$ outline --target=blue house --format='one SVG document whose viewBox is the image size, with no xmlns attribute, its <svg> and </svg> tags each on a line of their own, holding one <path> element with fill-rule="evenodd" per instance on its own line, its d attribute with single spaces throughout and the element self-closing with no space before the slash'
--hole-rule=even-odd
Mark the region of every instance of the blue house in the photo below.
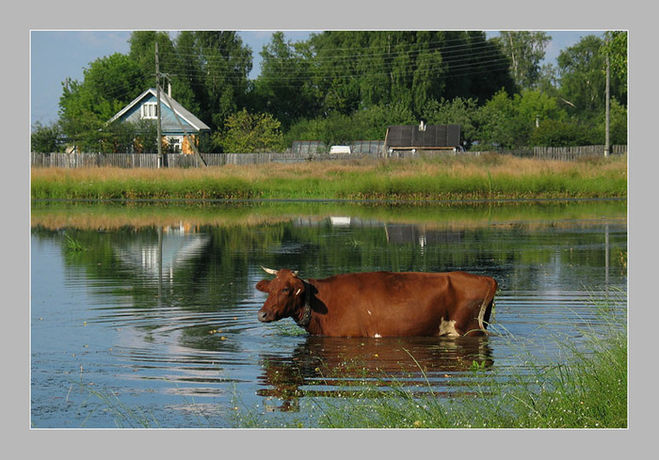
<svg viewBox="0 0 659 460">
<path fill-rule="evenodd" d="M 208 126 L 171 97 L 171 94 L 161 91 L 161 104 L 162 108 L 161 121 L 162 142 L 171 152 L 187 154 L 195 153 L 189 143 L 193 142 L 197 143 L 199 134 L 211 131 Z M 146 90 L 111 118 L 110 123 L 118 120 L 130 122 L 138 122 L 142 120 L 157 120 L 157 89 L 151 88 Z"/>
</svg>

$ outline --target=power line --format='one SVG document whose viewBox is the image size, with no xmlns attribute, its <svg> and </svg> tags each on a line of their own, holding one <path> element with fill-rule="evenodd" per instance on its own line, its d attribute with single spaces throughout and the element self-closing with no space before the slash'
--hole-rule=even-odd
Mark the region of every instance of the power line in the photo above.
<svg viewBox="0 0 659 460">
<path fill-rule="evenodd" d="M 373 53 L 355 52 L 348 54 L 327 55 L 326 53 L 309 57 L 299 56 L 293 56 L 290 58 L 273 56 L 268 58 L 268 61 L 276 64 L 278 62 L 282 63 L 297 60 L 305 63 L 305 61 L 316 64 L 333 63 L 340 63 L 344 61 L 365 60 L 372 58 L 385 61 L 393 61 L 400 57 L 413 57 L 422 55 L 438 53 L 443 58 L 449 60 L 456 60 L 468 58 L 494 56 L 505 56 L 496 46 L 486 42 L 475 46 L 465 45 L 463 50 L 448 50 L 442 47 L 432 48 L 424 48 L 416 47 L 410 50 L 401 50 L 390 52 L 381 52 Z M 207 66 L 216 63 L 227 63 L 229 62 L 225 56 L 208 56 L 203 64 Z M 172 66 L 177 66 L 184 62 L 180 60 L 180 55 L 169 55 L 161 61 Z"/>
<path fill-rule="evenodd" d="M 440 62 L 444 65 L 454 67 L 458 67 L 466 63 L 471 64 L 475 61 L 484 62 L 490 62 L 487 60 L 507 60 L 508 57 L 497 51 L 489 50 L 477 53 L 465 53 L 458 55 L 448 57 L 441 55 L 442 59 Z M 229 76 L 236 76 L 241 79 L 244 74 L 242 70 L 230 71 L 214 71 L 212 72 L 207 69 L 186 69 L 182 72 L 175 72 L 180 76 L 206 76 L 211 74 Z M 326 74 L 326 69 L 320 67 L 315 59 L 311 59 L 306 62 L 302 61 L 300 62 L 304 67 L 305 73 L 310 74 Z M 356 66 L 370 65 L 371 63 L 360 60 L 361 55 L 354 55 L 349 60 L 353 68 Z M 390 58 L 390 61 L 384 60 L 377 63 L 379 65 L 395 65 L 394 58 Z M 273 67 L 288 62 L 282 59 L 275 60 L 273 61 Z M 348 60 L 348 58 L 341 59 L 338 63 L 342 60 Z M 420 62 L 416 58 L 414 62 Z M 286 79 L 286 76 L 281 77 Z"/>
</svg>

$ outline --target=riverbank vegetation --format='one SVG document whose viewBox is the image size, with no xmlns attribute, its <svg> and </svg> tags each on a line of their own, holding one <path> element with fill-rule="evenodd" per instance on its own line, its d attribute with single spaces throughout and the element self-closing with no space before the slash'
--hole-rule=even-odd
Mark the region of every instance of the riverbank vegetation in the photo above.
<svg viewBox="0 0 659 460">
<path fill-rule="evenodd" d="M 31 226 L 54 230 L 72 228 L 80 230 L 116 230 L 121 228 L 174 227 L 198 228 L 204 226 L 250 226 L 288 222 L 302 216 L 312 221 L 319 222 L 335 216 L 348 216 L 358 219 L 392 223 L 420 225 L 425 229 L 461 230 L 493 225 L 517 227 L 523 226 L 533 228 L 545 225 L 560 227 L 563 220 L 570 226 L 575 219 L 594 223 L 604 218 L 625 221 L 627 217 L 627 206 L 625 200 L 567 201 L 553 201 L 546 202 L 534 202 L 531 207 L 527 201 L 507 203 L 488 202 L 467 204 L 447 202 L 429 204 L 395 203 L 389 204 L 354 202 L 274 201 L 203 203 L 190 204 L 185 202 L 110 203 L 57 201 L 34 202 L 31 207 Z"/>
<path fill-rule="evenodd" d="M 505 384 L 493 383 L 491 377 L 480 376 L 475 396 L 461 398 L 457 401 L 443 401 L 431 393 L 426 397 L 418 397 L 409 392 L 395 389 L 388 395 L 377 399 L 370 398 L 364 404 L 356 405 L 351 404 L 337 405 L 324 411 L 319 423 L 321 427 L 390 428 L 627 428 L 627 347 L 623 336 L 619 336 L 604 344 L 600 343 L 596 354 L 577 353 L 573 362 L 568 365 L 544 366 L 532 366 L 533 378 L 519 377 Z"/>
<path fill-rule="evenodd" d="M 487 154 L 474 157 L 446 155 L 441 157 L 406 160 L 367 160 L 348 162 L 338 161 L 213 167 L 205 169 L 164 169 L 160 170 L 105 168 L 61 169 L 31 169 L 31 199 L 79 199 L 112 200 L 173 199 L 182 200 L 271 199 L 415 200 L 478 200 L 627 197 L 626 156 L 567 162 L 518 158 L 509 155 Z"/>
</svg>

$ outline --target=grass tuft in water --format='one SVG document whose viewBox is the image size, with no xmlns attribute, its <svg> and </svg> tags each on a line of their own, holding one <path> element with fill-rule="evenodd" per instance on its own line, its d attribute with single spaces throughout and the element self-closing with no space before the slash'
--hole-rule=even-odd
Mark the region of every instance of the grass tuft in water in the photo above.
<svg viewBox="0 0 659 460">
<path fill-rule="evenodd" d="M 75 252 L 79 252 L 85 250 L 85 247 L 83 246 L 81 242 L 76 239 L 65 233 L 64 235 L 65 241 L 65 246 L 64 246 L 67 251 Z"/>
</svg>

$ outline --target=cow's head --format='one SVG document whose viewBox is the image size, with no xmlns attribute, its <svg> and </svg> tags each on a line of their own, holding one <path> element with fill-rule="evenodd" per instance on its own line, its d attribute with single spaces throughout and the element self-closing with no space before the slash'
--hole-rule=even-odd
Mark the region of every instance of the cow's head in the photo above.
<svg viewBox="0 0 659 460">
<path fill-rule="evenodd" d="M 293 316 L 297 310 L 304 305 L 304 294 L 305 286 L 303 280 L 297 277 L 297 272 L 286 269 L 274 270 L 261 267 L 267 272 L 277 276 L 271 280 L 262 280 L 256 284 L 256 288 L 261 291 L 269 294 L 263 306 L 258 313 L 258 319 L 263 322 L 277 321 L 283 318 Z"/>
</svg>

